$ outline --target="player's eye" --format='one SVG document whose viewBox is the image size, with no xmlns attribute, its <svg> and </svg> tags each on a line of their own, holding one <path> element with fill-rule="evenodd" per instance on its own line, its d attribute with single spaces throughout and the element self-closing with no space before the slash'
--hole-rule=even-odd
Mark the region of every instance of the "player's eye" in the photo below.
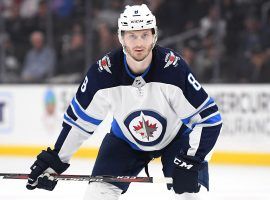
<svg viewBox="0 0 270 200">
<path fill-rule="evenodd" d="M 137 36 L 133 34 L 129 34 L 131 35 L 128 35 L 128 39 L 133 40 L 137 39 Z"/>
<path fill-rule="evenodd" d="M 142 39 L 147 39 L 149 36 L 149 34 L 147 33 L 145 33 L 142 35 Z"/>
</svg>

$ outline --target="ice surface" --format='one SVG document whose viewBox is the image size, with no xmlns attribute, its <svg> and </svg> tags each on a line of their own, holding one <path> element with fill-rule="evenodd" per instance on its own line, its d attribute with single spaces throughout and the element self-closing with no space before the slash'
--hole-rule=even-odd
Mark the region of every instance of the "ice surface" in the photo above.
<svg viewBox="0 0 270 200">
<path fill-rule="evenodd" d="M 210 165 L 210 192 L 204 192 L 200 194 L 200 197 L 194 199 L 211 200 L 270 200 L 270 167 L 229 166 Z M 36 190 L 30 191 L 25 188 L 26 180 L 0 180 L 0 200 L 30 200 L 34 199 L 45 200 L 57 200 L 61 199 L 70 200 L 78 200 L 83 199 L 84 193 L 87 186 L 87 182 L 63 181 L 59 182 L 54 191 L 51 192 L 42 190 Z M 173 194 L 169 191 L 167 191 L 165 184 L 132 183 L 127 193 L 121 196 L 121 200 L 139 200 L 149 199 L 160 200 L 173 200 Z M 29 168 L 35 159 L 32 158 L 0 157 L 0 172 L 3 173 L 7 172 L 20 173 L 29 173 Z M 82 160 L 76 159 L 71 160 L 71 166 L 66 173 L 73 174 L 90 174 L 94 161 L 85 159 Z M 162 175 L 160 163 L 153 163 L 149 165 L 150 176 L 161 177 Z M 145 176 L 144 171 L 139 176 Z M 190 197 L 188 200 L 192 200 Z"/>
</svg>

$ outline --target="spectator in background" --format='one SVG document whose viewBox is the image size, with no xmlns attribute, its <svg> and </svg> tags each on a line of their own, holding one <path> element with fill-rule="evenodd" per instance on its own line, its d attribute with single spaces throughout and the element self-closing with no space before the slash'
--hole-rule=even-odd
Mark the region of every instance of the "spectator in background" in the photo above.
<svg viewBox="0 0 270 200">
<path fill-rule="evenodd" d="M 71 30 L 65 32 L 65 34 L 61 35 L 58 36 L 61 37 L 57 40 L 61 41 L 60 44 L 61 42 L 59 49 L 60 54 L 61 52 L 61 56 L 62 56 L 71 48 L 72 38 L 74 35 L 80 34 L 78 35 L 83 35 L 84 31 L 82 25 L 79 23 L 74 23 L 71 28 Z"/>
<path fill-rule="evenodd" d="M 6 19 L 5 23 L 6 31 L 8 34 L 10 38 L 10 41 L 14 44 L 16 44 L 16 49 L 14 49 L 14 55 L 15 53 L 17 57 L 22 63 L 25 52 L 25 50 L 28 44 L 28 41 L 26 35 L 28 35 L 28 32 L 25 26 L 25 22 L 21 16 L 20 15 L 20 5 L 14 1 L 13 1 L 11 5 L 8 9 L 9 10 L 9 14 Z"/>
<path fill-rule="evenodd" d="M 10 16 L 11 14 L 11 10 L 12 4 L 15 2 L 8 0 L 1 0 L 0 3 L 0 13 L 2 17 L 6 18 Z"/>
<path fill-rule="evenodd" d="M 197 69 L 196 67 L 197 65 L 195 64 L 196 58 L 196 54 L 194 48 L 190 45 L 185 45 L 182 50 L 182 52 L 181 52 L 183 57 L 187 63 L 188 63 L 192 70 L 196 74 Z"/>
<path fill-rule="evenodd" d="M 238 51 L 239 33 L 243 28 L 242 22 L 243 20 L 242 12 L 243 12 L 241 7 L 233 0 L 223 0 L 221 4 L 221 12 L 222 16 L 226 21 L 226 34 L 224 38 L 224 44 L 226 52 L 227 58 L 231 61 L 232 61 L 236 58 L 234 58 Z"/>
<path fill-rule="evenodd" d="M 74 1 L 72 0 L 53 0 L 52 3 L 52 8 L 56 15 L 60 17 L 66 17 L 70 16 L 74 9 Z"/>
<path fill-rule="evenodd" d="M 103 10 L 99 11 L 95 20 L 95 24 L 97 37 L 99 37 L 98 43 L 96 44 L 98 51 L 94 52 L 96 53 L 95 57 L 98 58 L 105 53 L 111 50 L 120 46 L 120 43 L 118 42 L 117 29 L 117 20 L 121 11 L 122 7 L 122 0 L 111 0 L 108 8 Z"/>
<path fill-rule="evenodd" d="M 48 23 L 48 1 L 44 0 L 39 0 L 37 11 L 34 15 L 33 17 L 27 19 L 26 21 L 26 25 L 30 33 L 37 30 L 44 32 L 46 32 Z"/>
<path fill-rule="evenodd" d="M 196 61 L 194 62 L 196 62 L 195 66 L 199 66 L 196 69 L 196 74 L 201 82 L 211 82 L 213 78 L 217 59 L 219 59 L 221 54 L 221 49 L 217 49 L 215 43 L 214 36 L 215 36 L 213 31 L 209 31 L 206 36 L 202 39 L 202 46 L 201 50 L 197 52 Z"/>
<path fill-rule="evenodd" d="M 86 30 L 90 33 L 87 48 L 95 50 L 90 50 L 88 55 L 90 60 L 95 60 L 105 53 L 119 45 L 117 37 L 116 22 L 116 18 L 124 4 L 128 4 L 132 5 L 146 3 L 151 9 L 157 17 L 159 28 L 159 35 L 160 43 L 161 41 L 175 35 L 185 38 L 185 34 L 179 35 L 185 31 L 197 27 L 202 29 L 197 33 L 198 45 L 195 50 L 196 59 L 204 60 L 203 65 L 207 63 L 211 65 L 211 60 L 207 58 L 211 51 L 204 50 L 200 43 L 205 41 L 210 30 L 214 33 L 214 49 L 211 54 L 216 54 L 215 49 L 220 50 L 218 57 L 222 59 L 226 64 L 222 63 L 217 76 L 224 82 L 238 81 L 235 73 L 230 72 L 236 69 L 239 70 L 239 65 L 240 60 L 245 61 L 250 60 L 251 52 L 254 46 L 261 43 L 264 51 L 270 52 L 270 11 L 263 13 L 267 0 L 256 1 L 246 0 L 219 0 L 219 4 L 213 4 L 214 0 L 164 1 L 166 0 L 113 0 L 109 1 L 101 0 L 85 1 L 87 0 L 0 0 L 0 14 L 2 18 L 2 25 L 3 33 L 7 33 L 10 40 L 4 48 L 8 48 L 6 54 L 11 54 L 16 58 L 19 63 L 19 70 L 15 70 L 20 77 L 22 67 L 20 64 L 24 62 L 25 55 L 30 46 L 28 39 L 31 33 L 37 30 L 41 31 L 47 35 L 47 42 L 53 42 L 54 49 L 57 54 L 57 59 L 62 63 L 67 52 L 63 53 L 63 46 L 71 44 L 71 39 L 74 35 L 73 26 L 75 24 L 77 31 L 84 34 Z M 182 41 L 169 43 L 168 48 L 175 48 L 181 51 L 184 43 L 191 38 L 187 38 Z M 92 19 L 85 24 L 86 16 Z M 203 72 L 205 68 L 199 67 L 199 73 Z M 186 47 L 183 51 L 190 50 Z M 197 74 L 197 68 L 193 71 Z M 87 10 L 91 10 L 91 12 L 86 13 Z M 200 80 L 200 74 L 198 74 Z"/>
<path fill-rule="evenodd" d="M 80 76 L 84 73 L 85 67 L 85 60 L 84 41 L 84 36 L 80 33 L 74 33 L 70 39 L 70 43 L 66 49 L 63 49 L 63 55 L 61 60 L 60 60 L 58 72 L 59 75 L 67 75 L 78 74 L 78 77 L 82 77 Z"/>
<path fill-rule="evenodd" d="M 57 48 L 58 51 L 60 46 L 62 41 L 61 41 L 62 36 L 66 34 L 66 33 L 70 31 L 70 27 L 74 24 L 74 21 L 82 21 L 82 19 L 78 20 L 77 18 L 72 15 L 74 10 L 74 1 L 72 0 L 55 0 L 50 2 L 52 3 L 50 4 L 52 11 L 51 13 L 53 17 L 53 27 L 55 35 L 54 36 Z"/>
<path fill-rule="evenodd" d="M 159 39 L 163 39 L 170 36 L 177 34 L 183 31 L 184 31 L 183 21 L 185 21 L 185 14 L 182 14 L 183 9 L 183 1 L 168 1 L 162 0 L 150 1 L 148 0 L 149 4 L 149 6 L 153 11 L 153 12 L 157 17 L 157 22 L 159 25 Z M 181 13 L 181 17 L 179 17 L 179 13 Z M 176 47 L 170 46 L 171 48 L 175 48 Z"/>
<path fill-rule="evenodd" d="M 7 34 L 3 34 L 1 37 L 2 41 L 2 45 L 4 52 L 3 51 L 4 56 L 1 56 L 0 54 L 0 66 L 2 62 L 3 71 L 6 73 L 1 77 L 2 78 L 1 82 L 7 82 L 9 83 L 18 81 L 19 67 L 20 64 L 17 58 L 15 49 L 16 49 L 12 42 Z"/>
<path fill-rule="evenodd" d="M 264 64 L 263 64 L 261 69 L 259 79 L 258 77 L 258 82 L 261 83 L 270 83 L 270 51 L 269 49 L 265 51 Z"/>
<path fill-rule="evenodd" d="M 23 82 L 44 82 L 46 78 L 50 77 L 53 75 L 55 64 L 55 54 L 54 50 L 44 44 L 44 36 L 42 32 L 36 31 L 32 33 L 30 37 L 31 43 L 33 47 L 30 51 L 28 51 L 26 56 L 25 59 L 21 77 Z"/>
<path fill-rule="evenodd" d="M 260 44 L 256 44 L 251 50 L 250 48 L 250 54 L 242 59 L 238 59 L 240 60 L 236 66 L 236 81 L 240 83 L 251 83 L 270 82 L 270 63 L 268 58 L 267 60 L 267 55 L 263 48 Z"/>
<path fill-rule="evenodd" d="M 41 0 L 26 0 L 16 1 L 16 0 L 12 2 L 20 2 L 21 5 L 20 12 L 21 17 L 26 18 L 31 18 L 35 16 L 38 11 L 39 4 Z"/>
<path fill-rule="evenodd" d="M 264 46 L 267 50 L 268 51 L 270 52 L 270 10 L 269 10 L 265 20 L 263 24 L 262 25 L 262 42 L 264 45 Z"/>
<path fill-rule="evenodd" d="M 184 15 L 186 15 L 185 19 L 186 22 L 185 27 L 186 29 L 190 28 L 194 28 L 199 26 L 200 21 L 203 17 L 207 15 L 210 5 L 211 7 L 212 2 L 208 0 L 190 0 L 188 1 L 182 1 L 180 2 L 185 2 L 186 5 L 185 6 L 183 9 Z"/>
<path fill-rule="evenodd" d="M 205 37 L 208 33 L 210 31 L 212 31 L 222 39 L 226 34 L 226 21 L 222 19 L 220 14 L 220 10 L 218 6 L 215 5 L 209 8 L 208 15 L 202 18 L 200 24 L 201 31 L 200 29 L 200 31 L 201 37 Z"/>
<path fill-rule="evenodd" d="M 247 15 L 244 20 L 244 29 L 241 31 L 240 36 L 241 39 L 239 41 L 239 53 L 246 57 L 250 55 L 250 53 L 256 45 L 261 44 L 262 44 L 262 31 L 260 23 L 256 16 L 252 15 L 254 16 Z"/>
</svg>

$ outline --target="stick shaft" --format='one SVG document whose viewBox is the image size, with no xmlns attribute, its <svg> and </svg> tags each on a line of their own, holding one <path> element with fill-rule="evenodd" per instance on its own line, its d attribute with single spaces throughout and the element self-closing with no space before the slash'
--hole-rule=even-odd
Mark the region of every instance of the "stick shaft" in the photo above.
<svg viewBox="0 0 270 200">
<path fill-rule="evenodd" d="M 165 177 L 159 178 L 151 177 L 147 177 L 127 176 L 98 176 L 80 175 L 53 175 L 57 180 L 74 181 L 82 181 L 101 182 L 125 182 L 129 183 L 133 182 L 150 183 L 172 183 L 172 179 L 170 178 Z M 29 174 L 15 173 L 0 173 L 0 179 L 28 179 Z"/>
</svg>

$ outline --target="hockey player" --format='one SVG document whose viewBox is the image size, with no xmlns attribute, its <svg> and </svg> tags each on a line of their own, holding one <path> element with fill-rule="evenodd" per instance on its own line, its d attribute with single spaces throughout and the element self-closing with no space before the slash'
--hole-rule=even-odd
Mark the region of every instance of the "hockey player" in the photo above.
<svg viewBox="0 0 270 200">
<path fill-rule="evenodd" d="M 177 195 L 185 193 L 197 193 L 202 185 L 208 189 L 208 162 L 222 126 L 222 121 L 217 106 L 212 98 L 207 94 L 193 74 L 182 57 L 172 50 L 156 45 L 157 37 L 156 19 L 146 5 L 142 5 L 127 6 L 119 18 L 118 23 L 119 30 L 118 34 L 122 48 L 108 54 L 91 66 L 86 76 L 79 87 L 64 116 L 63 128 L 53 149 L 48 148 L 40 153 L 32 166 L 27 185 L 28 189 L 42 188 L 48 190 L 53 190 L 57 182 L 50 174 L 55 172 L 61 175 L 69 166 L 70 158 L 86 139 L 90 137 L 105 117 L 109 110 L 114 114 L 110 132 L 103 139 L 92 173 L 93 176 L 101 175 L 124 176 L 136 176 L 154 158 L 161 157 L 164 176 L 173 178 L 173 184 L 167 187 L 174 190 Z M 120 195 L 128 190 L 129 183 L 105 183 L 91 182 L 88 187 L 84 200 L 117 200 Z"/>
</svg>

